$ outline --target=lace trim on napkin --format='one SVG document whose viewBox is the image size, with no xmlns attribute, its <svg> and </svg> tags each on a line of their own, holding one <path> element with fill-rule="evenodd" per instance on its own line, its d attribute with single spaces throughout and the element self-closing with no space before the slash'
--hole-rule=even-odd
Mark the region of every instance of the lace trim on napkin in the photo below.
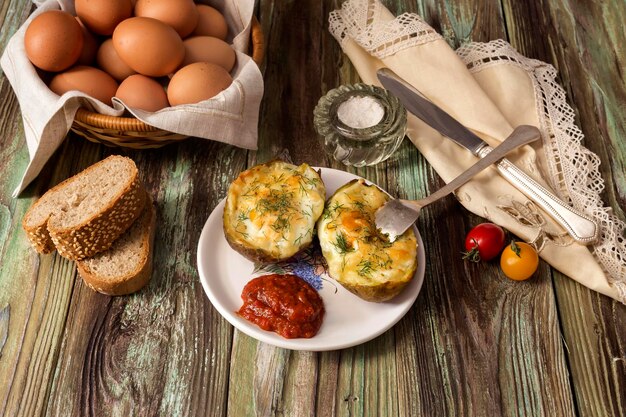
<svg viewBox="0 0 626 417">
<path fill-rule="evenodd" d="M 607 274 L 607 279 L 618 290 L 620 301 L 626 304 L 626 240 L 624 236 L 626 224 L 611 212 L 611 208 L 605 208 L 599 194 L 605 189 L 599 168 L 599 157 L 581 145 L 584 135 L 575 123 L 575 113 L 567 103 L 565 91 L 556 81 L 557 73 L 554 67 L 541 61 L 527 58 L 517 52 L 513 47 L 502 39 L 486 43 L 469 43 L 456 51 L 472 74 L 494 65 L 510 64 L 518 66 L 530 74 L 534 87 L 540 126 L 548 167 L 548 180 L 561 198 L 569 202 L 577 209 L 595 218 L 600 228 L 601 234 L 598 242 L 591 247 L 591 251 Z M 329 30 L 341 45 L 348 39 L 352 39 L 375 57 L 382 59 L 401 50 L 443 38 L 418 15 L 405 13 L 393 19 L 374 19 L 382 10 L 379 2 L 375 0 L 348 0 L 343 3 L 342 8 L 331 13 L 329 19 Z"/>
<path fill-rule="evenodd" d="M 518 66 L 530 74 L 535 90 L 537 107 L 549 171 L 548 179 L 560 198 L 570 202 L 577 209 L 594 217 L 600 227 L 601 235 L 597 243 L 592 246 L 592 252 L 607 273 L 609 282 L 618 290 L 622 302 L 626 304 L 626 240 L 624 236 L 626 224 L 611 212 L 611 208 L 604 207 L 600 195 L 604 189 L 604 183 L 599 170 L 600 162 L 598 156 L 581 145 L 584 134 L 575 123 L 575 113 L 567 103 L 565 91 L 556 81 L 557 73 L 554 67 L 541 61 L 527 58 L 520 54 L 509 44 L 502 39 L 486 43 L 471 43 L 463 46 L 456 51 L 472 74 L 497 64 L 507 63 Z"/>
<path fill-rule="evenodd" d="M 443 38 L 436 31 L 415 14 L 404 13 L 391 20 L 381 22 L 381 19 L 373 19 L 377 14 L 383 11 L 378 1 L 372 0 L 351 0 L 343 3 L 341 9 L 331 12 L 329 16 L 329 31 L 341 45 L 348 38 L 355 41 L 372 55 L 380 59 L 405 49 Z"/>
</svg>

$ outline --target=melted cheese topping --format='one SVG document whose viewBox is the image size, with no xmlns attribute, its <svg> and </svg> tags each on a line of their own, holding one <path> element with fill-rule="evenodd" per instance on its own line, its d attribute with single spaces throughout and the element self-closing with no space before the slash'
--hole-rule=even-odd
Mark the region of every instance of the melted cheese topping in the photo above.
<svg viewBox="0 0 626 417">
<path fill-rule="evenodd" d="M 417 242 L 412 227 L 391 243 L 377 231 L 374 220 L 375 211 L 390 198 L 376 186 L 369 186 L 362 180 L 349 183 L 338 191 L 328 202 L 318 226 L 318 233 L 323 254 L 328 264 L 330 275 L 341 283 L 345 284 L 365 286 L 374 286 L 387 283 L 396 283 L 410 281 L 416 268 Z"/>
<path fill-rule="evenodd" d="M 225 230 L 238 244 L 255 249 L 260 249 L 277 259 L 285 259 L 292 256 L 312 241 L 315 223 L 323 211 L 325 196 L 325 187 L 319 175 L 307 164 L 296 166 L 280 161 L 275 161 L 267 164 L 259 165 L 241 173 L 230 187 L 224 215 Z"/>
</svg>

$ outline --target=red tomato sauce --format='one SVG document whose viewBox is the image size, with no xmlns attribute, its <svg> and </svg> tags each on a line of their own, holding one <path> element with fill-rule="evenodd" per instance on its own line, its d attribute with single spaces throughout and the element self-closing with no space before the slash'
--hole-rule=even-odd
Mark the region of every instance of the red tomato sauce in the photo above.
<svg viewBox="0 0 626 417">
<path fill-rule="evenodd" d="M 250 281 L 244 288 L 241 295 L 244 303 L 237 314 L 266 330 L 275 332 L 286 338 L 312 338 L 319 330 L 325 313 L 323 302 L 318 292 L 305 281 L 294 275 L 283 275 L 274 274 L 257 277 Z"/>
</svg>

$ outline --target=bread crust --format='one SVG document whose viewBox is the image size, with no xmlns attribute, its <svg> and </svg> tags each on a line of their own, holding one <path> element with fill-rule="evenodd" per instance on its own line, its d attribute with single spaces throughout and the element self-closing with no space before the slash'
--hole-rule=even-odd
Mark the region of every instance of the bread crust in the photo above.
<svg viewBox="0 0 626 417">
<path fill-rule="evenodd" d="M 79 274 L 87 285 L 92 289 L 103 294 L 114 296 L 125 295 L 133 293 L 144 287 L 150 280 L 152 273 L 153 244 L 155 231 L 156 213 L 154 206 L 148 198 L 146 210 L 150 210 L 150 216 L 146 221 L 149 223 L 147 227 L 142 227 L 143 232 L 142 237 L 145 249 L 142 253 L 142 257 L 135 270 L 125 275 L 113 278 L 100 276 L 91 270 L 86 260 L 75 261 Z"/>
<path fill-rule="evenodd" d="M 22 223 L 22 226 L 26 233 L 27 237 L 32 245 L 36 251 L 43 254 L 47 254 L 52 252 L 56 249 L 54 244 L 48 232 L 47 227 L 47 222 L 32 227 L 28 227 L 25 223 L 26 216 L 25 216 Z"/>
<path fill-rule="evenodd" d="M 122 158 L 132 162 L 133 172 L 126 187 L 102 210 L 79 225 L 69 228 L 63 228 L 55 224 L 56 217 L 52 212 L 41 223 L 32 225 L 28 221 L 30 213 L 37 208 L 42 199 L 34 203 L 24 216 L 22 226 L 35 249 L 41 253 L 50 253 L 56 248 L 61 255 L 72 260 L 77 260 L 92 256 L 108 249 L 119 236 L 125 232 L 140 214 L 146 203 L 146 193 L 139 178 L 137 168 L 131 159 L 117 155 L 113 155 L 97 163 L 92 165 L 76 175 L 67 179 L 46 192 L 46 194 L 59 192 L 63 188 L 87 175 L 98 166 L 106 163 L 114 158 Z"/>
</svg>

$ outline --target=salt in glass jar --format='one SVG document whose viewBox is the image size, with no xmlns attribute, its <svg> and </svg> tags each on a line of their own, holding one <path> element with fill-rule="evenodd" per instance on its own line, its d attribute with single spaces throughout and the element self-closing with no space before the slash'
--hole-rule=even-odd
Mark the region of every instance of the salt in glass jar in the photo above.
<svg viewBox="0 0 626 417">
<path fill-rule="evenodd" d="M 384 89 L 376 86 L 359 83 L 350 85 L 343 85 L 330 91 L 320 99 L 314 111 L 314 123 L 316 131 L 320 136 L 327 153 L 346 165 L 358 167 L 377 164 L 389 158 L 401 144 L 406 132 L 406 110 L 400 101 Z"/>
</svg>

